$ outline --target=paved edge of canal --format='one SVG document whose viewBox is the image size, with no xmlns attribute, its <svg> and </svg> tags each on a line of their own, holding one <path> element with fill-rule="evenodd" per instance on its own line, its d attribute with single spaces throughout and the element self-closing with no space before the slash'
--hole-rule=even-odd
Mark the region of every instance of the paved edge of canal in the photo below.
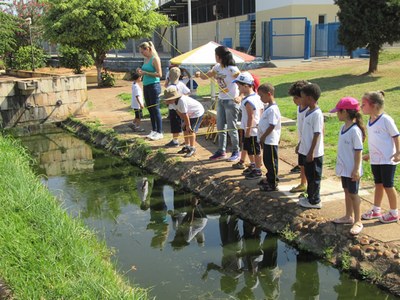
<svg viewBox="0 0 400 300">
<path fill-rule="evenodd" d="M 252 193 L 250 189 L 242 185 L 235 179 L 214 177 L 213 171 L 192 162 L 183 162 L 173 157 L 169 157 L 160 149 L 153 151 L 150 146 L 142 138 L 122 139 L 117 135 L 97 130 L 82 122 L 70 119 L 60 124 L 63 128 L 95 146 L 105 150 L 162 177 L 180 188 L 184 188 L 217 205 L 229 208 L 243 219 L 247 220 L 267 231 L 279 234 L 282 239 L 302 250 L 311 252 L 343 271 L 351 272 L 358 277 L 377 285 L 395 295 L 400 297 L 400 246 L 394 243 L 386 243 L 372 238 L 366 235 L 350 236 L 346 226 L 336 226 L 325 218 L 316 210 L 302 210 L 293 200 L 286 198 L 279 192 L 260 194 Z"/>
</svg>

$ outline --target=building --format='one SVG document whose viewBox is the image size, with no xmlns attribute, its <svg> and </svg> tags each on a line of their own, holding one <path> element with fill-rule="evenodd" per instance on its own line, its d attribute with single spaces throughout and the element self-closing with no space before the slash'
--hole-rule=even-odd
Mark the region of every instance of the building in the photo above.
<svg viewBox="0 0 400 300">
<path fill-rule="evenodd" d="M 281 58 L 306 57 L 307 52 L 312 56 L 327 52 L 328 32 L 324 29 L 323 34 L 317 29 L 322 24 L 333 23 L 337 22 L 337 16 L 338 8 L 332 0 L 201 0 L 160 0 L 158 9 L 160 13 L 168 14 L 171 19 L 176 21 L 180 24 L 174 28 L 163 30 L 159 33 L 157 38 L 162 45 L 164 51 L 173 53 L 189 51 L 189 22 L 188 5 L 189 1 L 191 5 L 192 25 L 192 49 L 212 40 L 233 48 L 266 58 Z"/>
</svg>

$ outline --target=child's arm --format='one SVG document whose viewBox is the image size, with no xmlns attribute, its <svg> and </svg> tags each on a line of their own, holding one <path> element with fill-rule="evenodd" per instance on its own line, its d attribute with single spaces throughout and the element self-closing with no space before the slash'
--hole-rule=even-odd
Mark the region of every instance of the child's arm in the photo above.
<svg viewBox="0 0 400 300">
<path fill-rule="evenodd" d="M 143 109 L 144 107 L 141 101 L 140 100 L 140 96 L 136 95 L 136 100 L 139 105 L 140 109 Z"/>
<path fill-rule="evenodd" d="M 275 126 L 275 125 L 270 124 L 270 125 L 265 132 L 261 135 L 260 140 L 260 144 L 263 145 L 264 145 L 265 140 L 268 135 L 274 130 Z"/>
<path fill-rule="evenodd" d="M 393 138 L 393 140 L 395 147 L 396 151 L 394 155 L 393 154 L 392 158 L 394 162 L 399 162 L 400 160 L 400 151 L 399 140 L 399 136 L 397 136 Z"/>
<path fill-rule="evenodd" d="M 254 119 L 253 112 L 254 108 L 253 107 L 250 103 L 246 103 L 245 108 L 246 108 L 246 112 L 248 117 L 246 126 L 245 131 L 245 136 L 246 138 L 250 137 L 250 133 L 252 128 L 253 120 Z"/>
<path fill-rule="evenodd" d="M 314 158 L 314 150 L 318 141 L 320 137 L 321 132 L 315 132 L 313 138 L 312 143 L 306 158 L 307 163 L 308 162 L 312 162 Z"/>
<path fill-rule="evenodd" d="M 361 162 L 362 154 L 362 150 L 356 150 L 354 156 L 354 167 L 351 174 L 352 181 L 358 181 L 360 178 L 360 173 L 359 173 Z"/>
<path fill-rule="evenodd" d="M 188 133 L 192 133 L 193 131 L 191 127 L 190 120 L 187 113 L 182 113 L 177 110 L 177 112 L 180 118 L 184 121 L 185 127 L 185 131 Z"/>
</svg>

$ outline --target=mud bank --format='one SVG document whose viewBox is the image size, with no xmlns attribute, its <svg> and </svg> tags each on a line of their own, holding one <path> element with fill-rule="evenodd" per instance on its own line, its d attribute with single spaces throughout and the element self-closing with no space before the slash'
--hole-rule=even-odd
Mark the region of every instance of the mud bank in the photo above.
<svg viewBox="0 0 400 300">
<path fill-rule="evenodd" d="M 294 245 L 299 249 L 314 253 L 344 271 L 351 272 L 357 276 L 379 286 L 400 297 L 400 245 L 396 243 L 385 243 L 364 234 L 354 237 L 350 235 L 348 227 L 335 225 L 321 215 L 320 211 L 314 210 L 305 210 L 299 207 L 296 202 L 279 192 L 265 193 L 256 193 L 251 189 L 243 185 L 239 180 L 221 176 L 217 177 L 206 165 L 195 161 L 182 161 L 178 158 L 169 156 L 161 149 L 154 150 L 143 138 L 122 139 L 114 133 L 103 132 L 78 121 L 70 119 L 60 125 L 98 148 L 102 148 L 150 171 L 183 188 L 187 189 L 213 203 L 222 207 L 227 207 L 242 218 L 260 226 L 263 230 L 278 234 L 286 241 Z"/>
</svg>

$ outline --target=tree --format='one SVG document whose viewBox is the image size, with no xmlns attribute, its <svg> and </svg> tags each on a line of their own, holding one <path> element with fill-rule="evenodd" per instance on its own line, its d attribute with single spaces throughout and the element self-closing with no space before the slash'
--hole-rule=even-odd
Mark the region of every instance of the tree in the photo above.
<svg viewBox="0 0 400 300">
<path fill-rule="evenodd" d="M 0 58 L 4 57 L 9 53 L 15 50 L 17 46 L 17 42 L 16 35 L 18 31 L 19 33 L 18 27 L 18 19 L 15 17 L 0 10 Z"/>
<path fill-rule="evenodd" d="M 149 35 L 158 27 L 172 24 L 165 15 L 162 15 L 154 11 L 154 6 L 146 0 L 49 0 L 49 9 L 44 17 L 45 31 L 45 36 L 52 42 L 81 49 L 88 52 L 93 58 L 97 71 L 98 84 L 101 85 L 101 72 L 106 55 L 111 49 L 122 49 L 124 46 L 124 42 L 131 38 L 138 39 Z"/>
<path fill-rule="evenodd" d="M 368 73 L 377 72 L 379 56 L 379 53 L 385 43 L 393 44 L 395 42 L 400 41 L 400 0 L 375 0 L 371 1 L 359 0 L 335 0 L 335 4 L 339 6 L 340 10 L 338 14 L 340 23 L 339 32 L 339 40 L 350 52 L 360 47 L 365 47 L 369 50 L 370 54 L 369 68 Z"/>
</svg>

